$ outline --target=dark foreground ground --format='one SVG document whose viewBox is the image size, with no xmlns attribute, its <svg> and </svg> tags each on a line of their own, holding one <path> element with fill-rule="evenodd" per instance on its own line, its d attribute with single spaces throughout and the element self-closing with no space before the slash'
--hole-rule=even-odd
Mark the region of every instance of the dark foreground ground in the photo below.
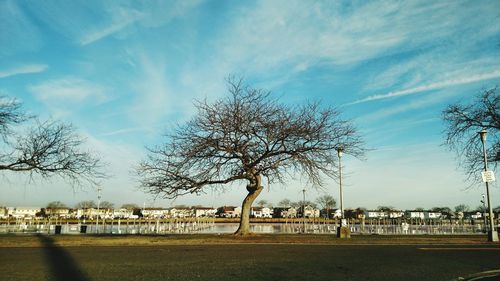
<svg viewBox="0 0 500 281">
<path fill-rule="evenodd" d="M 244 240 L 240 243 L 232 238 L 221 238 L 222 243 L 217 243 L 217 237 L 187 238 L 175 238 L 171 244 L 167 239 L 146 237 L 142 239 L 133 237 L 129 242 L 118 243 L 112 237 L 113 243 L 91 243 L 100 239 L 98 237 L 88 238 L 57 237 L 44 235 L 27 237 L 0 237 L 0 280 L 16 281 L 21 280 L 89 281 L 108 280 L 193 280 L 281 280 L 286 281 L 303 280 L 453 280 L 460 276 L 466 276 L 477 272 L 500 269 L 500 244 L 481 243 L 482 239 L 457 239 L 441 238 L 443 243 L 439 243 L 439 237 L 422 239 L 420 243 L 399 238 L 398 243 L 390 243 L 390 236 L 378 239 L 368 238 L 357 238 L 350 241 L 310 237 L 299 242 L 273 237 L 260 239 Z M 156 243 L 130 243 L 131 241 L 161 241 Z M 500 280 L 499 276 L 484 280 Z M 322 243 L 312 243 L 318 240 Z"/>
</svg>

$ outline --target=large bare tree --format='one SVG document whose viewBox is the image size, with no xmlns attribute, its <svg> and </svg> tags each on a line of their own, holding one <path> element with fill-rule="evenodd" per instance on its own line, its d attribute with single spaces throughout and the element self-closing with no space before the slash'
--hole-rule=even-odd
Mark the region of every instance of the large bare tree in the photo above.
<svg viewBox="0 0 500 281">
<path fill-rule="evenodd" d="M 82 179 L 96 185 L 98 179 L 106 176 L 101 171 L 102 166 L 100 159 L 82 148 L 84 139 L 79 136 L 71 125 L 53 121 L 39 122 L 34 116 L 30 116 L 23 112 L 21 103 L 14 99 L 0 96 L 0 133 L 1 139 L 0 148 L 0 171 L 27 172 L 30 176 L 39 175 L 45 178 L 52 176 L 59 176 L 69 181 L 73 184 L 80 184 Z"/>
<path fill-rule="evenodd" d="M 240 224 L 236 234 L 250 234 L 249 222 L 250 208 L 263 189 L 263 178 L 267 179 L 268 183 L 283 182 L 288 177 L 299 175 L 306 176 L 314 186 L 322 186 L 323 175 L 333 177 L 337 175 L 337 155 L 336 148 L 342 147 L 346 153 L 360 157 L 364 152 L 362 140 L 351 122 L 340 118 L 339 112 L 331 108 L 324 108 L 317 102 L 294 107 L 285 105 L 272 98 L 269 92 L 244 85 L 242 80 L 228 79 L 229 96 L 210 103 L 206 101 L 198 101 L 196 105 L 198 112 L 192 120 L 180 126 L 167 136 L 167 141 L 162 145 L 151 149 L 147 159 L 140 164 L 138 171 L 142 185 L 147 192 L 167 198 L 173 198 L 185 194 L 203 192 L 206 187 L 218 187 L 234 182 L 246 182 L 247 195 L 243 201 Z"/>
<path fill-rule="evenodd" d="M 473 102 L 465 105 L 459 103 L 448 106 L 443 112 L 443 119 L 447 126 L 445 133 L 446 134 L 445 143 L 449 148 L 457 154 L 460 165 L 463 169 L 470 180 L 480 180 L 480 172 L 483 168 L 483 156 L 482 147 L 478 132 L 484 129 L 488 131 L 488 146 L 487 148 L 488 160 L 495 170 L 500 159 L 500 101 L 499 88 L 495 87 L 491 89 L 486 90 L 475 98 Z"/>
</svg>

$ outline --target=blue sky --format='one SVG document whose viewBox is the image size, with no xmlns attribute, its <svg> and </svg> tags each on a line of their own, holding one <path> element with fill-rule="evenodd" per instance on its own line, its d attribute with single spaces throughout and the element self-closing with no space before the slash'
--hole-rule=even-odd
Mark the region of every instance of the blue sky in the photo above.
<svg viewBox="0 0 500 281">
<path fill-rule="evenodd" d="M 205 205 L 240 204 L 245 194 L 244 187 L 231 187 L 225 192 L 207 190 L 206 195 L 182 197 L 174 201 L 154 199 L 140 191 L 131 171 L 146 154 L 145 146 L 159 144 L 163 133 L 177 123 L 182 123 L 195 113 L 192 103 L 195 99 L 214 99 L 225 95 L 225 78 L 229 75 L 243 76 L 250 85 L 270 90 L 285 103 L 296 104 L 313 99 L 341 109 L 344 117 L 352 119 L 372 150 L 365 161 L 345 157 L 345 207 L 374 207 L 386 205 L 402 208 L 453 206 L 464 203 L 476 208 L 485 188 L 480 183 L 469 189 L 453 155 L 443 145 L 441 111 L 448 104 L 459 101 L 468 102 L 483 89 L 500 84 L 500 1 L 174 1 L 1 1 L 0 8 L 0 94 L 20 99 L 28 111 L 41 116 L 73 123 L 87 140 L 87 146 L 101 155 L 113 177 L 102 183 L 103 199 L 119 204 L 132 202 L 142 205 L 168 206 L 172 204 Z M 59 180 L 29 182 L 27 175 L 4 173 L 1 180 L 0 205 L 43 206 L 50 201 L 59 200 L 71 205 L 83 200 L 96 200 L 96 191 L 90 188 L 73 189 Z M 297 179 L 282 185 L 268 186 L 259 198 L 276 203 L 283 199 L 300 200 L 304 183 Z M 326 192 L 338 198 L 338 184 L 332 181 L 318 192 L 308 187 L 306 195 L 310 201 Z M 500 205 L 500 190 L 495 182 L 492 189 L 493 206 Z"/>
</svg>

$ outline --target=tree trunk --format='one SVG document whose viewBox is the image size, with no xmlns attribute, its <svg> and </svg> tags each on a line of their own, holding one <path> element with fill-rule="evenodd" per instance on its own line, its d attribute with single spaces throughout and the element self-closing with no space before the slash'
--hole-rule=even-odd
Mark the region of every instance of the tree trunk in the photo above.
<svg viewBox="0 0 500 281">
<path fill-rule="evenodd" d="M 240 219 L 240 224 L 238 229 L 235 233 L 235 235 L 246 235 L 250 234 L 250 212 L 252 205 L 254 201 L 258 196 L 261 192 L 263 188 L 261 184 L 261 175 L 256 175 L 254 179 L 255 180 L 251 180 L 249 185 L 247 185 L 248 194 L 243 201 Z"/>
</svg>

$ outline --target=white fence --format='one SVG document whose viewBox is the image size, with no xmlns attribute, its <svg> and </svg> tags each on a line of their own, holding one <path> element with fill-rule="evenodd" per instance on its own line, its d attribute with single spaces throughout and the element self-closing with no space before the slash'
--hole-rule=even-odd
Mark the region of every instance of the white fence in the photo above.
<svg viewBox="0 0 500 281">
<path fill-rule="evenodd" d="M 0 225 L 0 233 L 45 233 L 52 234 L 56 233 L 67 234 L 167 234 L 175 233 L 180 234 L 209 233 L 231 233 L 237 230 L 238 223 L 216 223 L 212 220 L 164 222 L 151 220 L 146 222 L 135 222 L 107 224 L 86 224 L 82 223 L 76 224 L 58 224 L 55 222 L 34 223 L 24 222 L 8 225 L 6 224 Z M 391 224 L 387 225 L 365 224 L 367 225 L 353 224 L 349 225 L 352 234 L 402 235 L 423 235 L 478 234 L 483 233 L 485 229 L 483 224 L 449 224 L 427 225 L 412 225 L 404 223 L 399 225 Z M 337 225 L 324 223 L 302 222 L 294 222 L 290 223 L 255 223 L 251 224 L 251 231 L 258 233 L 304 233 L 327 234 L 336 234 L 337 229 Z"/>
</svg>

